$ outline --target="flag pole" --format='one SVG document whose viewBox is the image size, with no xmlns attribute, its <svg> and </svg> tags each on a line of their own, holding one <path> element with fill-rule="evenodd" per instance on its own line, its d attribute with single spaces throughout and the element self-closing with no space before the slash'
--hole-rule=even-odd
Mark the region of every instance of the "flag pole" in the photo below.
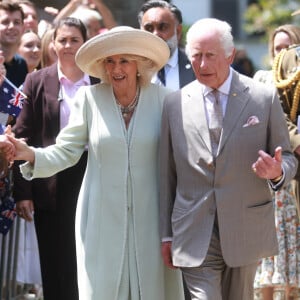
<svg viewBox="0 0 300 300">
<path fill-rule="evenodd" d="M 28 98 L 27 95 L 26 95 L 17 87 L 9 80 L 6 76 L 2 75 L 3 79 L 13 88 L 17 91 L 26 99 Z"/>
</svg>

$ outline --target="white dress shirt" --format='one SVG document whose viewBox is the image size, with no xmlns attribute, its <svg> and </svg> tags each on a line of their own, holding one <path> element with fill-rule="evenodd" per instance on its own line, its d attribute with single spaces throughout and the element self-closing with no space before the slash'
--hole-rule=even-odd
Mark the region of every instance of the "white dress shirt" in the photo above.
<svg viewBox="0 0 300 300">
<path fill-rule="evenodd" d="M 166 86 L 172 90 L 176 91 L 180 88 L 179 73 L 178 51 L 178 48 L 176 48 L 174 52 L 168 61 L 164 68 L 165 68 L 165 72 Z M 161 81 L 159 79 L 156 74 L 155 74 L 150 82 L 162 85 Z"/>
<path fill-rule="evenodd" d="M 64 128 L 67 124 L 69 119 L 70 111 L 74 101 L 73 101 L 76 93 L 81 86 L 88 85 L 90 84 L 90 79 L 88 75 L 84 74 L 82 78 L 75 82 L 70 81 L 61 71 L 58 66 L 58 76 L 60 83 L 60 89 L 58 99 L 58 101 L 61 101 L 60 106 L 60 129 Z"/>
<path fill-rule="evenodd" d="M 232 79 L 232 69 L 230 68 L 229 76 L 227 78 L 221 86 L 217 89 L 219 93 L 219 99 L 221 103 L 223 116 L 224 117 L 226 110 L 231 83 Z M 206 111 L 206 115 L 208 123 L 209 124 L 211 114 L 213 107 L 213 100 L 209 95 L 210 93 L 213 89 L 209 87 L 202 84 L 201 83 Z"/>
</svg>

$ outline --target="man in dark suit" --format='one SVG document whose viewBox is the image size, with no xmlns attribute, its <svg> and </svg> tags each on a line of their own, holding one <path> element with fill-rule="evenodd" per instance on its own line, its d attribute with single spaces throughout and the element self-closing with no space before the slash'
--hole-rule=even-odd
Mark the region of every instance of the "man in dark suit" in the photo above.
<svg viewBox="0 0 300 300">
<path fill-rule="evenodd" d="M 180 10 L 174 5 L 162 0 L 151 0 L 143 4 L 138 15 L 138 19 L 141 29 L 148 31 L 156 35 L 165 40 L 169 47 L 171 55 L 169 61 L 153 80 L 153 82 L 164 85 L 174 90 L 177 90 L 195 79 L 195 77 L 190 63 L 184 51 L 179 47 L 182 34 L 182 15 Z"/>
</svg>

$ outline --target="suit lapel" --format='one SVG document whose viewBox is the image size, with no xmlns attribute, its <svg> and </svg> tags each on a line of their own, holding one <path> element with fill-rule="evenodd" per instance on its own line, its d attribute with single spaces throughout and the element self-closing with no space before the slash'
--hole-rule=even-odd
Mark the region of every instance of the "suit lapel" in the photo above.
<svg viewBox="0 0 300 300">
<path fill-rule="evenodd" d="M 183 112 L 186 113 L 186 118 L 187 122 L 192 122 L 198 133 L 203 142 L 209 151 L 211 151 L 211 146 L 209 133 L 206 115 L 206 112 L 204 104 L 203 93 L 200 84 L 196 81 L 188 86 L 187 93 L 187 97 L 181 97 L 188 100 L 185 103 L 185 107 L 183 107 Z"/>
<path fill-rule="evenodd" d="M 241 85 L 241 80 L 236 72 L 233 72 L 233 76 L 229 95 L 225 114 L 223 122 L 223 130 L 220 141 L 219 150 L 218 152 L 220 153 L 238 121 L 244 109 L 250 98 L 248 92 L 248 87 L 242 84 Z"/>
</svg>

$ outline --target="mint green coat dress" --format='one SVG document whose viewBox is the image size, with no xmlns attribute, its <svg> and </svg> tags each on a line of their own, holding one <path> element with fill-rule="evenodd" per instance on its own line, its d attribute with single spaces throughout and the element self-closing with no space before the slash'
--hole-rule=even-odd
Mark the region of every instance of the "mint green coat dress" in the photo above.
<svg viewBox="0 0 300 300">
<path fill-rule="evenodd" d="M 127 131 L 120 112 L 114 99 L 111 86 L 102 83 L 94 86 L 81 88 L 76 98 L 76 104 L 71 113 L 69 124 L 58 136 L 56 145 L 35 150 L 35 165 L 33 169 L 28 163 L 21 167 L 23 176 L 28 179 L 50 176 L 76 163 L 88 143 L 89 153 L 87 167 L 78 201 L 76 217 L 76 238 L 79 292 L 81 300 L 184 300 L 180 273 L 165 267 L 162 261 L 160 249 L 158 201 L 158 150 L 161 116 L 163 99 L 169 90 L 153 84 L 141 89 L 139 101 Z"/>
</svg>

